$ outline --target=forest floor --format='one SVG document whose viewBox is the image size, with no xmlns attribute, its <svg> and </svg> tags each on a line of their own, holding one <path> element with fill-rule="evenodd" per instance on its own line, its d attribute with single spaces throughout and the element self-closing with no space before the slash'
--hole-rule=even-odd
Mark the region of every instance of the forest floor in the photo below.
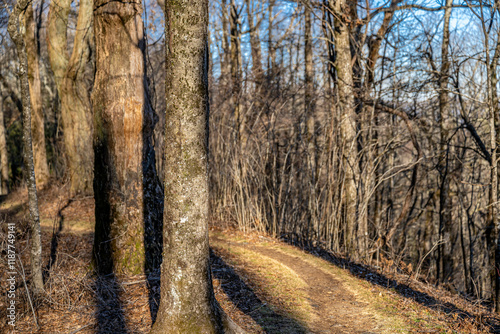
<svg viewBox="0 0 500 334">
<path fill-rule="evenodd" d="M 227 314 L 249 333 L 500 333 L 500 320 L 478 301 L 468 300 L 442 289 L 420 282 L 401 272 L 390 268 L 379 269 L 352 262 L 340 256 L 318 249 L 304 250 L 275 239 L 255 233 L 242 233 L 233 228 L 211 227 L 210 239 L 213 280 L 216 297 Z M 16 223 L 17 231 L 18 272 L 16 282 L 17 308 L 16 333 L 148 333 L 158 302 L 159 283 L 157 278 L 141 276 L 96 278 L 91 272 L 91 255 L 94 221 L 94 206 L 92 197 L 68 198 L 66 186 L 57 184 L 39 193 L 41 217 L 46 295 L 33 309 L 25 287 L 29 284 L 29 264 L 27 195 L 25 190 L 20 190 L 0 199 L 0 214 L 2 230 L 0 237 L 1 256 L 0 265 L 0 333 L 7 333 L 11 327 L 6 324 L 7 290 L 6 235 L 7 223 Z"/>
</svg>

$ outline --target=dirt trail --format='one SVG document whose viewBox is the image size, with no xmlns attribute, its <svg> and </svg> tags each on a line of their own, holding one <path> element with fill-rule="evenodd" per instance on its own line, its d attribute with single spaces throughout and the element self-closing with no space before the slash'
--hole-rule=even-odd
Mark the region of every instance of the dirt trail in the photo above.
<svg viewBox="0 0 500 334">
<path fill-rule="evenodd" d="M 257 247 L 250 247 L 250 249 L 276 260 L 287 266 L 298 274 L 308 285 L 307 292 L 309 296 L 309 302 L 316 312 L 318 320 L 314 321 L 312 330 L 316 333 L 360 333 L 364 334 L 373 333 L 380 333 L 375 317 L 369 314 L 366 308 L 366 304 L 358 301 L 355 296 L 345 289 L 340 281 L 334 278 L 333 276 L 295 256 L 291 256 L 269 248 Z"/>
<path fill-rule="evenodd" d="M 360 334 L 381 333 L 386 332 L 382 330 L 376 318 L 366 306 L 367 304 L 359 301 L 356 296 L 349 292 L 333 274 L 326 272 L 320 268 L 309 263 L 297 256 L 286 254 L 283 252 L 270 248 L 266 248 L 247 244 L 234 243 L 217 238 L 218 242 L 229 243 L 232 245 L 250 250 L 275 260 L 286 266 L 292 270 L 303 280 L 307 283 L 306 292 L 308 296 L 308 301 L 314 310 L 316 317 L 308 323 L 309 329 L 314 333 L 320 334 L 327 333 L 333 333 L 337 334 L 352 333 Z"/>
</svg>

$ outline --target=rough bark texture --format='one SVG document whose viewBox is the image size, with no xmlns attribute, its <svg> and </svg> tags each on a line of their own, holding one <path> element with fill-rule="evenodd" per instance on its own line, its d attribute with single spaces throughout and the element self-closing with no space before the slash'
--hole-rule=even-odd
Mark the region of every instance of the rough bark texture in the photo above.
<svg viewBox="0 0 500 334">
<path fill-rule="evenodd" d="M 39 57 L 39 53 L 35 36 L 35 22 L 34 17 L 33 4 L 29 3 L 23 18 L 24 28 L 24 37 L 28 63 L 27 72 L 28 76 L 30 93 L 32 108 L 31 125 L 32 129 L 33 143 L 34 165 L 36 177 L 36 182 L 40 188 L 47 184 L 49 177 L 49 171 L 47 161 L 45 139 L 44 118 L 43 114 L 41 88 Z"/>
<path fill-rule="evenodd" d="M 61 112 L 65 149 L 68 162 L 72 193 L 89 193 L 92 189 L 92 173 L 93 165 L 92 142 L 92 132 L 89 91 L 83 77 L 85 67 L 89 59 L 92 33 L 91 25 L 92 21 L 92 0 L 80 0 L 79 11 L 73 50 L 70 58 L 67 49 L 67 38 L 68 16 L 71 5 L 71 0 L 51 1 L 49 14 L 48 35 L 49 42 L 48 47 L 50 59 L 61 102 Z"/>
<path fill-rule="evenodd" d="M 96 77 L 92 96 L 94 115 L 94 144 L 95 162 L 94 189 L 96 220 L 94 247 L 94 257 L 99 273 L 135 274 L 154 269 L 158 264 L 159 241 L 155 236 L 155 231 L 160 228 L 162 215 L 161 190 L 157 181 L 154 152 L 151 140 L 155 121 L 155 116 L 150 104 L 145 76 L 143 24 L 141 17 L 142 9 L 141 0 L 126 2 L 109 2 L 102 0 L 94 0 L 94 22 L 96 41 Z"/>
<path fill-rule="evenodd" d="M 21 84 L 21 91 L 23 126 L 23 141 L 24 145 L 23 156 L 25 162 L 27 183 L 28 187 L 28 201 L 30 216 L 31 248 L 30 260 L 31 264 L 31 277 L 33 285 L 33 294 L 36 297 L 43 293 L 42 257 L 41 234 L 36 185 L 35 167 L 33 155 L 31 120 L 32 113 L 31 108 L 30 89 L 29 84 L 27 48 L 25 46 L 23 38 L 20 29 L 19 17 L 23 14 L 33 13 L 32 8 L 30 11 L 31 4 L 26 0 L 22 0 L 17 2 L 10 16 L 8 24 L 8 31 L 16 47 L 19 59 L 19 65 L 18 74 Z"/>
<path fill-rule="evenodd" d="M 357 116 L 355 111 L 354 98 L 354 90 L 353 73 L 350 43 L 350 35 L 349 26 L 342 20 L 335 20 L 335 40 L 336 56 L 335 65 L 337 73 L 338 100 L 339 117 L 341 124 L 341 134 L 343 142 L 344 185 L 344 199 L 346 230 L 346 243 L 349 249 L 354 239 L 354 235 L 357 219 L 357 197 L 356 178 L 359 174 L 359 167 L 357 159 L 357 138 L 356 122 Z M 335 1 L 335 6 L 331 11 L 342 17 L 346 15 L 342 13 L 348 12 L 347 5 L 344 0 Z M 358 242 L 364 242 L 363 238 L 357 238 Z"/>
<path fill-rule="evenodd" d="M 443 38 L 441 52 L 441 68 L 439 76 L 439 110 L 440 116 L 439 120 L 440 132 L 440 148 L 438 165 L 437 167 L 440 173 L 439 184 L 440 182 L 439 201 L 439 236 L 444 242 L 438 249 L 437 277 L 438 281 L 444 282 L 452 273 L 453 268 L 451 267 L 453 263 L 451 251 L 452 246 L 450 237 L 452 233 L 453 224 L 451 214 L 450 182 L 448 157 L 449 153 L 448 132 L 448 126 L 446 121 L 449 117 L 448 112 L 449 106 L 448 87 L 450 62 L 448 57 L 449 51 L 450 32 L 449 29 L 452 6 L 452 0 L 446 0 L 446 6 L 444 15 Z"/>
<path fill-rule="evenodd" d="M 214 296 L 210 271 L 208 233 L 208 186 L 207 163 L 208 128 L 208 55 L 207 44 L 208 0 L 167 0 L 166 5 L 166 124 L 166 147 L 164 241 L 161 287 L 161 302 L 157 320 L 150 333 L 243 333 L 240 329 L 227 317 L 218 304 Z"/>
</svg>

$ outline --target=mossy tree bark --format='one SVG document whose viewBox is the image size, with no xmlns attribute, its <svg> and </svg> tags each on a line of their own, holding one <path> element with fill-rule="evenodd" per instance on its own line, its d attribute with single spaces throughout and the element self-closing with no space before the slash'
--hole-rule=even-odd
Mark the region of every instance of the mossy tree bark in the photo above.
<svg viewBox="0 0 500 334">
<path fill-rule="evenodd" d="M 91 111 L 90 98 L 84 76 L 85 67 L 89 59 L 92 34 L 91 24 L 92 20 L 92 0 L 81 0 L 79 4 L 79 12 L 73 49 L 70 58 L 67 48 L 67 40 L 68 18 L 72 0 L 53 0 L 50 5 L 48 29 L 48 47 L 50 60 L 61 102 L 61 117 L 64 129 L 63 133 L 65 148 L 71 183 L 71 193 L 89 193 L 92 189 L 92 175 L 93 165 Z"/>
<path fill-rule="evenodd" d="M 157 319 L 150 333 L 242 333 L 241 329 L 234 324 L 224 313 L 215 299 L 212 284 L 209 259 L 208 226 L 208 185 L 207 164 L 208 126 L 208 51 L 207 46 L 208 0 L 167 0 L 166 5 L 166 118 L 166 129 L 165 150 L 166 154 L 165 189 L 164 243 L 161 286 L 161 301 Z"/>
<path fill-rule="evenodd" d="M 22 115 L 23 119 L 23 143 L 24 145 L 23 156 L 26 168 L 26 176 L 28 188 L 28 201 L 30 216 L 31 248 L 30 261 L 31 259 L 31 271 L 33 287 L 33 293 L 35 298 L 41 295 L 44 291 L 42 270 L 42 253 L 41 234 L 36 185 L 36 174 L 32 142 L 32 130 L 31 126 L 32 106 L 30 95 L 29 77 L 27 47 L 26 47 L 20 30 L 22 30 L 19 22 L 20 16 L 25 15 L 33 14 L 32 5 L 29 0 L 21 0 L 16 3 L 10 16 L 8 24 L 8 32 L 16 47 L 19 59 L 19 64 L 18 75 L 20 79 L 21 85 Z"/>
<path fill-rule="evenodd" d="M 99 273 L 136 274 L 149 271 L 158 266 L 160 245 L 155 233 L 160 228 L 162 213 L 162 195 L 156 173 L 152 136 L 156 117 L 149 102 L 144 59 L 145 41 L 143 36 L 142 5 L 140 0 L 124 2 L 110 2 L 103 0 L 94 0 L 94 22 L 96 49 L 96 75 L 92 97 L 94 116 L 94 151 L 95 157 L 94 180 L 94 189 L 96 221 L 93 255 Z"/>
<path fill-rule="evenodd" d="M 31 122 L 33 142 L 34 166 L 36 178 L 36 182 L 39 188 L 46 185 L 49 179 L 49 170 L 47 162 L 44 121 L 41 87 L 39 57 L 39 53 L 37 41 L 35 37 L 35 23 L 33 7 L 33 3 L 29 2 L 23 16 L 24 34 L 24 40 L 27 56 L 28 65 L 27 72 L 28 77 L 32 112 L 31 118 Z"/>
</svg>

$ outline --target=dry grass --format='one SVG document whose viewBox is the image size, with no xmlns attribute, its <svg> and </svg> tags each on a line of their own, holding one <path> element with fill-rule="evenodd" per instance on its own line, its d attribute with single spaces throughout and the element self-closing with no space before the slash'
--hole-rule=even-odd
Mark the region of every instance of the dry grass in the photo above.
<svg viewBox="0 0 500 334">
<path fill-rule="evenodd" d="M 406 275 L 381 271 L 348 262 L 331 254 L 318 251 L 307 252 L 255 233 L 243 234 L 234 230 L 212 231 L 212 235 L 229 240 L 232 246 L 211 240 L 216 251 L 212 256 L 213 280 L 216 297 L 226 312 L 249 333 L 307 333 L 309 325 L 317 320 L 305 291 L 306 282 L 288 267 L 246 246 L 256 245 L 296 257 L 336 278 L 345 290 L 367 305 L 366 310 L 384 324 L 385 332 L 492 333 L 499 319 L 484 308 L 445 291 L 413 280 Z M 17 333 L 147 333 L 152 323 L 150 307 L 156 301 L 148 296 L 158 294 L 158 286 L 149 284 L 144 276 L 98 278 L 93 275 L 90 263 L 93 225 L 93 199 L 84 198 L 68 201 L 64 196 L 64 189 L 53 188 L 41 193 L 40 198 L 43 226 L 42 235 L 47 295 L 39 301 L 35 315 L 31 310 L 22 276 L 18 275 L 17 286 L 18 308 Z M 6 222 L 15 221 L 17 225 L 17 244 L 28 287 L 29 285 L 28 236 L 23 192 L 16 192 L 0 203 L 0 215 L 4 218 L 0 242 L 4 251 Z M 6 293 L 0 295 L 0 318 L 6 319 Z M 6 274 L 5 255 L 0 263 L 0 275 Z M 0 332 L 6 332 L 8 328 L 5 321 L 0 321 Z M 0 287 L 6 292 L 5 277 L 1 276 Z"/>
</svg>

